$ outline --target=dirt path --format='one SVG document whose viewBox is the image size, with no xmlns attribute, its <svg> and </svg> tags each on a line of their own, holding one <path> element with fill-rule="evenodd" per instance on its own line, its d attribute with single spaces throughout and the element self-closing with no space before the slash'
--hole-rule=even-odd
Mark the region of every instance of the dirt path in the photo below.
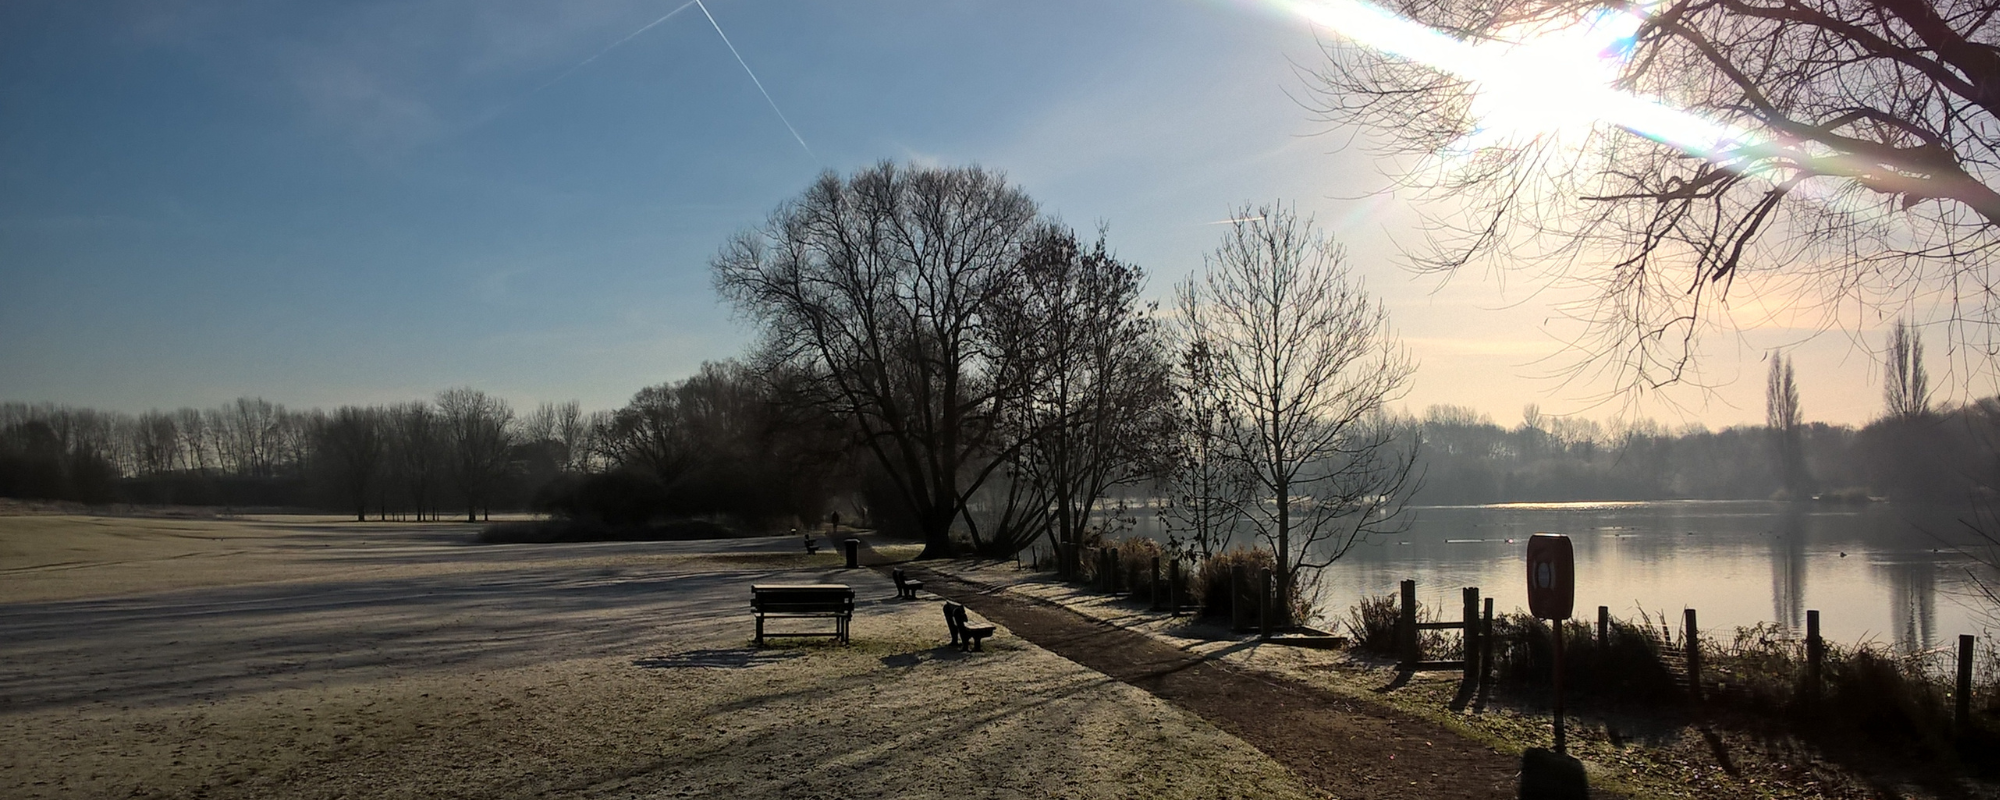
<svg viewBox="0 0 2000 800">
<path fill-rule="evenodd" d="M 1507 798 L 1516 796 L 1518 761 L 1435 724 L 1278 677 L 1237 671 L 1136 632 L 1127 631 L 1039 601 L 915 568 L 922 573 L 927 589 L 960 602 L 1027 641 L 1146 691 L 1196 714 L 1263 751 L 1314 787 L 1346 800 L 1374 798 Z"/>
</svg>

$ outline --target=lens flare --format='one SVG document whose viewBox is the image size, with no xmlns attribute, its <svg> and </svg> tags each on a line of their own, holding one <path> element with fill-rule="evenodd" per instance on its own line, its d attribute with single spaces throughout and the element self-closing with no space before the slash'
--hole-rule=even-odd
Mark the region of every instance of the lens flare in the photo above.
<svg viewBox="0 0 2000 800">
<path fill-rule="evenodd" d="M 1457 147 L 1471 150 L 1518 136 L 1583 129 L 1602 121 L 1703 158 L 1713 158 L 1745 145 L 1749 134 L 1616 87 L 1615 82 L 1631 51 L 1645 11 L 1602 9 L 1564 28 L 1500 30 L 1493 41 L 1464 42 L 1362 0 L 1270 0 L 1281 10 L 1377 51 L 1418 62 L 1473 83 L 1472 111 L 1480 127 Z"/>
</svg>

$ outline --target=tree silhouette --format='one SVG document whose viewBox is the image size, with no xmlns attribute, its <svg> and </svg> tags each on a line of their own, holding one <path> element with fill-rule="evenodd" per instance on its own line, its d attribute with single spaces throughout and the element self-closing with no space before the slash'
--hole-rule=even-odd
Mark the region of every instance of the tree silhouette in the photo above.
<svg viewBox="0 0 2000 800">
<path fill-rule="evenodd" d="M 1792 360 L 1775 350 L 1769 354 L 1770 368 L 1767 380 L 1767 423 L 1786 492 L 1791 500 L 1805 500 L 1809 492 L 1810 477 L 1807 473 L 1803 447 L 1803 420 Z"/>
<path fill-rule="evenodd" d="M 1233 413 L 1231 457 L 1240 460 L 1256 492 L 1243 509 L 1275 556 L 1284 614 L 1289 615 L 1289 597 L 1309 569 L 1313 575 L 1369 536 L 1399 526 L 1415 451 L 1396 452 L 1393 428 L 1378 422 L 1385 401 L 1401 394 L 1414 366 L 1389 329 L 1386 309 L 1368 296 L 1336 243 L 1281 204 L 1240 209 L 1202 273 L 1179 288 L 1179 311 L 1189 339 L 1207 344 L 1212 354 L 1213 386 Z"/>
<path fill-rule="evenodd" d="M 1570 43 L 1573 73 L 1597 68 L 1605 52 L 1618 54 L 1615 85 L 1644 110 L 1568 129 L 1493 130 L 1494 119 L 1478 98 L 1482 78 L 1356 44 L 1335 43 L 1319 76 L 1321 110 L 1330 120 L 1361 125 L 1407 170 L 1396 175 L 1404 189 L 1453 201 L 1428 219 L 1425 246 L 1411 253 L 1424 268 L 1450 271 L 1472 263 L 1535 270 L 1593 287 L 1592 297 L 1568 309 L 1590 330 L 1580 363 L 1614 372 L 1625 387 L 1649 387 L 1680 379 L 1709 316 L 1726 293 L 1748 291 L 1779 304 L 1830 311 L 1844 300 L 1895 305 L 1930 291 L 1948 298 L 1953 341 L 1995 354 L 2000 297 L 1991 292 L 2000 238 L 2000 2 L 1983 0 L 1676 0 L 1649 6 L 1568 0 L 1389 0 L 1387 6 L 1457 41 L 1510 55 L 1499 64 L 1531 62 Z M 1541 50 L 1512 49 L 1540 38 L 1557 43 Z"/>
<path fill-rule="evenodd" d="M 976 168 L 905 168 L 883 163 L 845 178 L 826 172 L 799 197 L 778 208 L 764 225 L 731 238 L 711 263 L 719 291 L 764 327 L 763 358 L 797 372 L 806 398 L 852 425 L 860 446 L 872 455 L 894 492 L 894 500 L 925 540 L 924 558 L 949 555 L 951 525 L 1006 454 L 1000 415 L 1020 393 L 1025 372 L 992 337 L 997 297 L 1018 287 L 1012 275 L 1024 246 L 1035 231 L 1037 212 L 1032 200 L 998 174 Z"/>
</svg>

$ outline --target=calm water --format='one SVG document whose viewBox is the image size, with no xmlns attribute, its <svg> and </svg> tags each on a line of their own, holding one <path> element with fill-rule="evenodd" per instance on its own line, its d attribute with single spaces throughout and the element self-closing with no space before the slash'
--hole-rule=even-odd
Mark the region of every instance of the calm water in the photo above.
<svg viewBox="0 0 2000 800">
<path fill-rule="evenodd" d="M 1768 621 L 1803 632 L 1806 609 L 1820 610 L 1823 634 L 1836 642 L 1874 641 L 1913 650 L 1934 646 L 1968 632 L 1986 637 L 1996 623 L 1972 593 L 1967 561 L 1931 534 L 1963 539 L 1960 510 L 1880 504 L 1853 506 L 1807 506 L 1768 502 L 1673 501 L 1665 502 L 1528 504 L 1412 508 L 1413 526 L 1407 534 L 1360 545 L 1324 573 L 1320 590 L 1323 609 L 1341 615 L 1361 595 L 1394 593 L 1399 580 L 1416 579 L 1420 600 L 1454 617 L 1459 611 L 1461 586 L 1477 586 L 1503 610 L 1525 606 L 1525 540 L 1535 532 L 1564 533 L 1573 540 L 1578 576 L 1576 616 L 1594 620 L 1596 605 L 1606 605 L 1618 617 L 1667 613 L 1677 626 L 1683 608 L 1696 607 L 1703 629 L 1716 630 Z M 1159 522 L 1141 514 L 1139 533 L 1158 536 Z"/>
</svg>

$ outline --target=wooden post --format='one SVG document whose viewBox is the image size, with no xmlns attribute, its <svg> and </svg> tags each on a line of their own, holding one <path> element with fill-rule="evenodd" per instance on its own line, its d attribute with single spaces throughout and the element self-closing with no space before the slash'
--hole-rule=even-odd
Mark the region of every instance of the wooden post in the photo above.
<svg viewBox="0 0 2000 800">
<path fill-rule="evenodd" d="M 1685 657 L 1690 696 L 1698 702 L 1702 699 L 1700 643 L 1696 609 L 1689 608 L 1684 610 L 1684 639 Z"/>
<path fill-rule="evenodd" d="M 1181 573 L 1181 563 L 1179 558 L 1175 558 L 1169 563 L 1168 587 L 1170 608 L 1172 615 L 1177 617 L 1182 613 L 1181 586 L 1182 582 Z"/>
<path fill-rule="evenodd" d="M 1820 612 L 1816 610 L 1807 610 L 1807 631 L 1805 641 L 1807 662 L 1806 667 L 1806 692 L 1808 701 L 1816 701 L 1822 693 L 1822 678 L 1823 674 L 1824 644 L 1820 631 Z"/>
<path fill-rule="evenodd" d="M 1609 645 L 1609 617 L 1608 606 L 1600 605 L 1597 610 L 1597 620 L 1596 643 L 1597 648 L 1600 652 Z"/>
<path fill-rule="evenodd" d="M 1564 620 L 1552 620 L 1554 662 L 1553 667 L 1553 682 L 1554 686 L 1553 707 L 1554 749 L 1559 754 L 1566 754 L 1566 734 L 1564 699 Z"/>
<path fill-rule="evenodd" d="M 1462 655 L 1464 679 L 1469 682 L 1475 680 L 1480 662 L 1480 595 L 1478 587 L 1465 587 L 1462 591 L 1462 620 L 1464 626 L 1462 640 Z"/>
<path fill-rule="evenodd" d="M 1240 563 L 1232 568 L 1230 575 L 1231 582 L 1230 587 L 1231 625 L 1232 631 L 1242 631 L 1247 629 L 1248 605 L 1245 601 L 1247 578 L 1244 567 Z"/>
<path fill-rule="evenodd" d="M 1490 678 L 1494 647 L 1493 636 L 1494 600 L 1488 597 L 1483 599 L 1483 611 L 1481 625 L 1481 644 L 1479 684 L 1482 688 L 1486 686 Z"/>
<path fill-rule="evenodd" d="M 1159 556 L 1153 556 L 1150 561 L 1151 571 L 1150 581 L 1148 585 L 1149 592 L 1150 608 L 1155 611 L 1159 610 L 1163 600 L 1160 590 L 1160 579 L 1161 573 Z"/>
<path fill-rule="evenodd" d="M 1419 640 L 1416 625 L 1416 584 L 1414 580 L 1405 580 L 1400 582 L 1400 606 L 1397 631 L 1399 639 L 1399 652 L 1405 669 L 1413 668 L 1420 659 L 1418 649 Z"/>
<path fill-rule="evenodd" d="M 1975 636 L 1963 633 L 1959 638 L 1956 681 L 1954 699 L 1955 720 L 1958 732 L 1964 733 L 1970 729 L 1972 682 Z"/>
<path fill-rule="evenodd" d="M 1273 632 L 1272 603 L 1271 591 L 1272 587 L 1272 574 L 1270 569 L 1261 569 L 1259 577 L 1258 606 L 1260 637 L 1266 639 L 1270 638 Z"/>
</svg>

